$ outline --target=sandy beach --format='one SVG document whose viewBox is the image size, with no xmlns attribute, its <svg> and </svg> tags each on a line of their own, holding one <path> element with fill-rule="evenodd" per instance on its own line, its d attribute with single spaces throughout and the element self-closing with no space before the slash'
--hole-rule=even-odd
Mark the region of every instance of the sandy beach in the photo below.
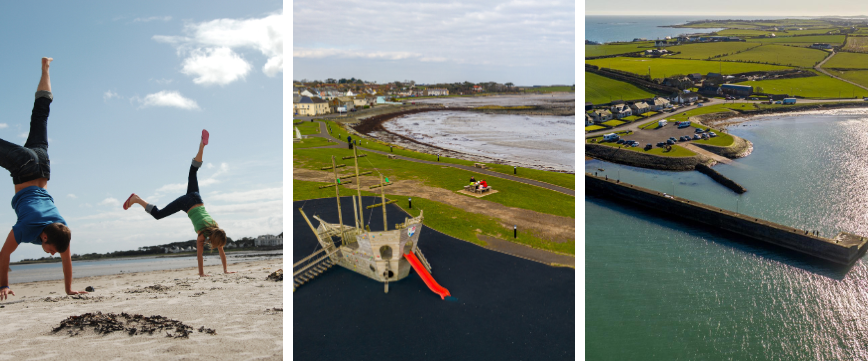
<svg viewBox="0 0 868 361">
<path fill-rule="evenodd" d="M 269 274 L 283 267 L 281 258 L 230 264 L 228 268 L 236 274 L 223 274 L 221 266 L 207 266 L 204 271 L 212 277 L 199 278 L 195 267 L 181 269 L 79 278 L 73 280 L 73 289 L 80 290 L 92 285 L 96 291 L 85 295 L 65 296 L 62 280 L 15 284 L 11 286 L 16 295 L 0 303 L 0 359 L 32 360 L 51 359 L 78 360 L 181 359 L 188 360 L 221 359 L 244 360 L 281 360 L 283 356 L 283 283 L 265 279 Z M 188 338 L 166 338 L 166 331 L 131 335 L 121 331 L 98 335 L 91 327 L 72 336 L 67 328 L 53 334 L 53 329 L 68 317 L 97 312 L 121 314 L 157 315 L 181 322 L 193 328 Z M 214 335 L 197 331 L 202 327 L 216 331 Z"/>
</svg>

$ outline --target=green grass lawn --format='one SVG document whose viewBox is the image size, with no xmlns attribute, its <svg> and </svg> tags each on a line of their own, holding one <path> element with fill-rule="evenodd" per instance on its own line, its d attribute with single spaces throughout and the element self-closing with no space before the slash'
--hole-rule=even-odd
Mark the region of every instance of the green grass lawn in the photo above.
<svg viewBox="0 0 868 361">
<path fill-rule="evenodd" d="M 723 60 L 740 61 L 751 61 L 801 67 L 806 68 L 811 68 L 826 57 L 828 53 L 824 51 L 815 49 L 784 46 L 780 45 L 764 45 L 738 54 L 727 56 L 722 58 Z"/>
<path fill-rule="evenodd" d="M 818 35 L 814 36 L 778 36 L 774 38 L 752 38 L 750 41 L 766 43 L 766 44 L 783 43 L 829 43 L 835 45 L 839 45 L 843 44 L 845 37 L 844 35 Z"/>
<path fill-rule="evenodd" d="M 602 124 L 607 126 L 612 127 L 618 126 L 626 123 L 626 122 L 614 119 L 602 123 Z"/>
<path fill-rule="evenodd" d="M 649 129 L 654 129 L 658 127 L 659 121 L 660 120 L 653 120 L 655 121 L 651 121 L 639 126 L 640 129 L 648 130 Z"/>
<path fill-rule="evenodd" d="M 621 121 L 628 122 L 633 122 L 640 119 L 640 117 L 639 116 L 631 115 L 632 116 L 625 117 L 620 119 Z"/>
<path fill-rule="evenodd" d="M 675 157 L 688 157 L 695 156 L 696 153 L 678 145 L 673 145 L 671 151 L 667 151 L 665 148 L 656 146 L 649 150 L 644 150 L 644 146 L 634 147 L 628 147 L 622 144 L 607 142 L 602 142 L 598 144 L 616 148 L 620 147 L 621 150 L 638 152 L 639 153 L 651 154 L 660 156 Z"/>
<path fill-rule="evenodd" d="M 654 111 L 651 111 L 641 114 L 642 117 L 647 117 L 645 118 L 659 114 L 659 112 Z"/>
<path fill-rule="evenodd" d="M 375 169 L 392 179 L 397 180 L 415 179 L 426 185 L 445 189 L 456 190 L 462 189 L 468 179 L 473 175 L 478 179 L 488 178 L 488 183 L 500 192 L 485 197 L 485 200 L 513 207 L 533 210 L 538 212 L 559 215 L 574 218 L 575 198 L 561 193 L 522 183 L 501 179 L 486 177 L 479 173 L 443 166 L 423 164 L 409 161 L 389 159 L 385 156 L 369 152 L 368 156 L 360 159 L 360 168 L 364 171 Z M 331 154 L 338 158 L 352 155 L 351 151 L 347 149 L 294 149 L 293 167 L 318 170 L 323 166 L 331 164 Z M 522 169 L 518 176 L 530 177 L 534 175 Z"/>
<path fill-rule="evenodd" d="M 554 243 L 539 238 L 527 231 L 519 230 L 517 238 L 512 238 L 512 229 L 503 225 L 503 221 L 480 213 L 470 212 L 432 200 L 419 197 L 413 197 L 414 208 L 406 208 L 406 202 L 398 202 L 397 205 L 413 216 L 417 216 L 424 210 L 424 222 L 425 226 L 459 239 L 481 245 L 485 244 L 476 237 L 480 233 L 541 249 L 570 254 L 575 254 L 575 242 Z M 293 180 L 293 201 L 331 197 L 335 196 L 334 188 L 319 189 L 318 187 L 329 183 L 312 182 Z M 405 196 L 386 194 L 387 199 L 405 200 Z M 380 194 L 362 190 L 362 196 L 380 196 Z M 347 189 L 341 188 L 341 194 L 345 196 L 356 193 Z M 313 210 L 304 209 L 310 216 Z"/>
<path fill-rule="evenodd" d="M 671 51 L 681 52 L 681 54 L 671 56 L 671 58 L 705 60 L 711 57 L 727 54 L 733 54 L 739 51 L 743 51 L 753 47 L 759 46 L 761 44 L 746 42 L 720 42 L 716 43 L 708 43 L 688 44 L 666 48 Z"/>
<path fill-rule="evenodd" d="M 650 41 L 651 42 L 642 42 L 620 43 L 600 45 L 585 45 L 585 57 L 594 57 L 601 56 L 622 54 L 647 50 L 650 49 L 655 49 L 654 42 Z"/>
<path fill-rule="evenodd" d="M 338 144 L 333 142 L 328 142 L 325 138 L 315 137 L 305 138 L 302 142 L 293 142 L 293 148 L 296 149 L 316 147 L 332 145 Z"/>
<path fill-rule="evenodd" d="M 692 140 L 692 142 L 696 143 L 713 145 L 718 146 L 729 146 L 734 143 L 734 139 L 731 135 L 722 132 L 716 129 L 711 128 L 711 130 L 718 136 L 708 139 Z M 706 129 L 707 127 L 694 126 L 694 128 Z"/>
<path fill-rule="evenodd" d="M 673 121 L 682 121 L 686 120 L 690 117 L 698 115 L 709 114 L 723 112 L 727 112 L 731 110 L 751 110 L 755 109 L 752 103 L 729 103 L 725 104 L 718 104 L 709 106 L 705 106 L 675 115 L 672 117 Z"/>
<path fill-rule="evenodd" d="M 831 74 L 864 86 L 868 87 L 868 70 L 849 70 L 843 71 L 833 70 L 827 69 Z"/>
<path fill-rule="evenodd" d="M 776 94 L 787 94 L 809 98 L 833 98 L 858 96 L 859 97 L 868 96 L 868 90 L 863 89 L 842 81 L 821 74 L 816 77 L 775 80 L 752 81 L 741 83 L 743 85 L 748 85 L 756 87 L 762 87 L 765 93 Z"/>
<path fill-rule="evenodd" d="M 868 69 L 868 54 L 859 53 L 837 52 L 830 60 L 825 63 L 823 67 L 827 69 Z"/>
<path fill-rule="evenodd" d="M 782 66 L 772 65 L 709 61 L 678 59 L 652 58 L 629 58 L 618 57 L 592 60 L 587 60 L 586 63 L 606 68 L 610 68 L 642 75 L 647 75 L 650 69 L 652 78 L 661 78 L 681 74 L 697 73 L 706 74 L 710 72 L 722 72 L 722 74 L 732 74 L 759 71 L 786 70 L 791 68 Z"/>
<path fill-rule="evenodd" d="M 557 87 L 545 87 L 531 88 L 524 90 L 527 92 L 545 92 L 543 93 L 550 92 L 570 92 L 574 89 L 570 86 L 559 86 Z"/>
<path fill-rule="evenodd" d="M 293 127 L 297 127 L 303 136 L 304 135 L 319 134 L 319 128 L 320 124 L 317 122 L 310 122 L 308 121 L 301 124 Z M 293 128 L 293 135 L 295 132 Z"/>
<path fill-rule="evenodd" d="M 598 125 L 590 125 L 592 126 L 587 126 L 585 127 L 585 131 L 593 131 L 602 129 L 606 129 L 606 127 Z"/>
<path fill-rule="evenodd" d="M 630 100 L 653 97 L 655 94 L 642 89 L 632 84 L 612 79 L 590 72 L 585 72 L 585 101 L 597 104 L 608 103 L 613 100 Z"/>
</svg>

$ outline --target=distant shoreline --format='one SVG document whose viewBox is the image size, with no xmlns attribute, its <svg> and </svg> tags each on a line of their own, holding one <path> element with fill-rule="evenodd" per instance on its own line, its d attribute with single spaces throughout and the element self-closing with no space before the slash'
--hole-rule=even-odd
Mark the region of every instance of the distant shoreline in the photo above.
<svg viewBox="0 0 868 361">
<path fill-rule="evenodd" d="M 131 256 L 107 257 L 95 259 L 72 259 L 73 262 L 97 261 L 120 260 L 128 260 L 154 258 L 168 258 L 192 256 L 196 256 L 198 252 L 194 251 L 184 252 L 151 255 Z M 10 262 L 10 266 L 17 265 L 42 264 L 45 263 L 60 263 L 61 259 L 58 257 L 53 259 L 42 260 Z M 283 248 L 281 247 L 275 247 L 272 249 L 251 249 L 247 248 L 243 249 L 223 250 L 226 254 L 242 252 L 260 252 L 278 250 Z M 209 250 L 203 253 L 204 257 L 210 255 L 212 252 Z M 252 256 L 256 256 L 256 253 L 249 255 Z M 218 254 L 216 250 L 215 249 L 214 254 Z M 263 253 L 262 255 L 271 255 L 269 254 Z"/>
</svg>

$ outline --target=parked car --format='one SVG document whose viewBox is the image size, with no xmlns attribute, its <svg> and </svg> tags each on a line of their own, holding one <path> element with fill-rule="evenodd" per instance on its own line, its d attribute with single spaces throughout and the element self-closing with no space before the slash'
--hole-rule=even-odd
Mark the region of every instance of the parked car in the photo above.
<svg viewBox="0 0 868 361">
<path fill-rule="evenodd" d="M 625 140 L 621 139 L 619 139 L 615 142 L 618 144 L 624 144 L 625 142 Z"/>
<path fill-rule="evenodd" d="M 694 141 L 695 140 L 701 139 L 700 135 L 698 134 L 694 134 L 693 137 Z"/>
<path fill-rule="evenodd" d="M 716 133 L 712 132 L 710 132 L 708 133 L 710 137 L 715 137 L 717 136 Z"/>
<path fill-rule="evenodd" d="M 666 143 L 664 142 L 659 142 L 655 145 L 658 147 L 662 147 L 666 145 Z"/>
<path fill-rule="evenodd" d="M 759 98 L 757 97 L 751 97 L 750 100 L 759 100 Z"/>
<path fill-rule="evenodd" d="M 697 103 L 697 107 L 703 107 L 703 104 L 701 103 Z"/>
<path fill-rule="evenodd" d="M 702 129 L 698 128 L 696 130 L 695 128 L 695 133 L 702 133 L 703 131 Z"/>
<path fill-rule="evenodd" d="M 646 150 L 646 151 L 651 149 L 653 148 L 652 144 L 648 143 L 648 145 L 647 143 L 644 149 Z"/>
<path fill-rule="evenodd" d="M 671 139 L 667 140 L 666 143 L 668 145 L 672 145 L 676 143 Z"/>
</svg>

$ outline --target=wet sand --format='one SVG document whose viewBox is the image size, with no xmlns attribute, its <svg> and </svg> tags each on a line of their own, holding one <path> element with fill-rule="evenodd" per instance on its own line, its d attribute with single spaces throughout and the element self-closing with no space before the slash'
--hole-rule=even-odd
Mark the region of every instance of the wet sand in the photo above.
<svg viewBox="0 0 868 361">
<path fill-rule="evenodd" d="M 62 280 L 33 282 L 11 285 L 17 295 L 0 302 L 0 348 L 4 350 L 0 359 L 62 359 L 67 360 L 188 359 L 283 360 L 283 282 L 266 281 L 269 274 L 283 267 L 282 258 L 229 264 L 234 274 L 222 274 L 222 266 L 206 266 L 205 271 L 213 277 L 200 278 L 195 267 L 181 269 L 79 278 L 73 280 L 73 289 L 80 290 L 92 285 L 96 291 L 85 295 L 65 296 Z M 139 314 L 146 316 L 161 315 L 193 327 L 194 331 L 186 338 L 168 338 L 165 333 L 128 335 L 122 331 L 101 335 L 88 328 L 73 337 L 65 330 L 52 334 L 52 330 L 70 316 L 97 312 Z M 196 331 L 202 326 L 216 331 L 215 335 Z"/>
</svg>

